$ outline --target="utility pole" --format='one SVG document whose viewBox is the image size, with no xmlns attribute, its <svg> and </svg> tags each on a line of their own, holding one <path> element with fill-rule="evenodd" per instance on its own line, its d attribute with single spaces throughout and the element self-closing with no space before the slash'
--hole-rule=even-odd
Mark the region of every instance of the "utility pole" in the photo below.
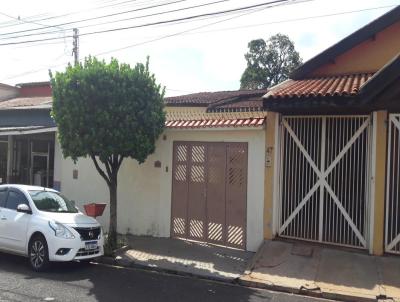
<svg viewBox="0 0 400 302">
<path fill-rule="evenodd" d="M 72 52 L 74 57 L 74 61 L 75 65 L 79 63 L 79 32 L 77 28 L 74 28 L 73 31 L 73 48 Z"/>
</svg>

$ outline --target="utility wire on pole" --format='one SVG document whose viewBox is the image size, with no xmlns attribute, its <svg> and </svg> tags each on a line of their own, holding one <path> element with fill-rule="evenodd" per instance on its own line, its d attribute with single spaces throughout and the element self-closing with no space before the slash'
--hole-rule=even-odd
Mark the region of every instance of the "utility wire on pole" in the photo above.
<svg viewBox="0 0 400 302">
<path fill-rule="evenodd" d="M 72 53 L 74 57 L 74 61 L 75 65 L 79 63 L 79 30 L 76 28 L 74 28 L 73 31 L 73 48 Z"/>
<path fill-rule="evenodd" d="M 125 30 L 132 29 L 142 28 L 151 26 L 169 24 L 181 22 L 189 22 L 192 20 L 196 20 L 203 19 L 206 17 L 212 17 L 230 14 L 239 12 L 244 11 L 250 11 L 255 9 L 270 8 L 279 6 L 284 5 L 292 5 L 298 3 L 313 1 L 314 0 L 274 0 L 268 2 L 258 3 L 258 4 L 230 9 L 211 12 L 195 15 L 188 16 L 175 19 L 162 20 L 154 22 L 130 26 L 107 29 L 100 30 L 91 32 L 86 32 L 80 35 L 82 36 L 86 36 L 107 33 Z M 58 37 L 52 37 L 48 38 L 32 40 L 20 41 L 5 43 L 0 43 L 0 46 L 14 45 L 30 43 L 48 41 L 61 39 Z M 68 38 L 72 36 L 67 36 L 62 38 Z"/>
</svg>

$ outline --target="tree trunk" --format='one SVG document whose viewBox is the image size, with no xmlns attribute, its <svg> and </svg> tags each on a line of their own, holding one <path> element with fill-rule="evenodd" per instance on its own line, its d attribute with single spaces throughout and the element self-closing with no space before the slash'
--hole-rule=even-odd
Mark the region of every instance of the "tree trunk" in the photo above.
<svg viewBox="0 0 400 302">
<path fill-rule="evenodd" d="M 109 186 L 110 198 L 110 219 L 109 223 L 108 242 L 109 247 L 113 250 L 117 248 L 117 184 L 116 180 L 111 182 Z"/>
</svg>

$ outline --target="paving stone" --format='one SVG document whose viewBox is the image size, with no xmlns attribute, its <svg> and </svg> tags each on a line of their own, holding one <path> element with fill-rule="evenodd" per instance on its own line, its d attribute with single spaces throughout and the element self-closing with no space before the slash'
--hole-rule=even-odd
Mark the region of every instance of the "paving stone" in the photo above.
<svg viewBox="0 0 400 302">
<path fill-rule="evenodd" d="M 248 263 L 252 258 L 255 253 L 211 245 L 204 243 L 167 238 L 144 237 L 138 236 L 128 236 L 127 239 L 130 248 L 119 253 L 117 263 L 124 264 L 129 267 L 131 262 L 141 267 L 146 267 L 163 271 L 194 275 L 221 280 L 227 280 L 231 281 L 240 277 L 244 272 Z"/>
<path fill-rule="evenodd" d="M 309 295 L 313 295 L 331 299 L 336 299 L 346 301 L 378 301 L 379 296 L 381 301 L 400 301 L 400 257 L 376 257 L 361 253 L 333 248 L 325 248 L 310 244 L 310 245 L 280 241 L 265 241 L 261 253 L 257 253 L 257 259 L 252 259 L 254 264 L 248 274 L 239 278 L 242 284 L 264 288 L 282 290 L 294 293 L 305 292 Z"/>
<path fill-rule="evenodd" d="M 308 257 L 312 257 L 313 253 L 314 247 L 310 245 L 300 244 L 294 244 L 292 248 L 291 254 L 294 255 Z"/>
<path fill-rule="evenodd" d="M 382 280 L 381 285 L 384 288 L 386 296 L 392 298 L 396 301 L 400 301 L 400 257 L 392 256 L 387 257 L 379 257 L 379 261 L 381 269 L 380 272 L 382 276 Z"/>
</svg>

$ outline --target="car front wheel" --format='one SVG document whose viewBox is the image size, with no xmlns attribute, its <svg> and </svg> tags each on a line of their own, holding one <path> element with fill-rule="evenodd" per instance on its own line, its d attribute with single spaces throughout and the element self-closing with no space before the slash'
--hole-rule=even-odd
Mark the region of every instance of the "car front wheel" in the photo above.
<svg viewBox="0 0 400 302">
<path fill-rule="evenodd" d="M 32 238 L 29 245 L 29 261 L 31 266 L 33 270 L 38 271 L 43 271 L 47 268 L 49 264 L 48 249 L 46 241 L 44 237 L 39 235 Z"/>
</svg>

